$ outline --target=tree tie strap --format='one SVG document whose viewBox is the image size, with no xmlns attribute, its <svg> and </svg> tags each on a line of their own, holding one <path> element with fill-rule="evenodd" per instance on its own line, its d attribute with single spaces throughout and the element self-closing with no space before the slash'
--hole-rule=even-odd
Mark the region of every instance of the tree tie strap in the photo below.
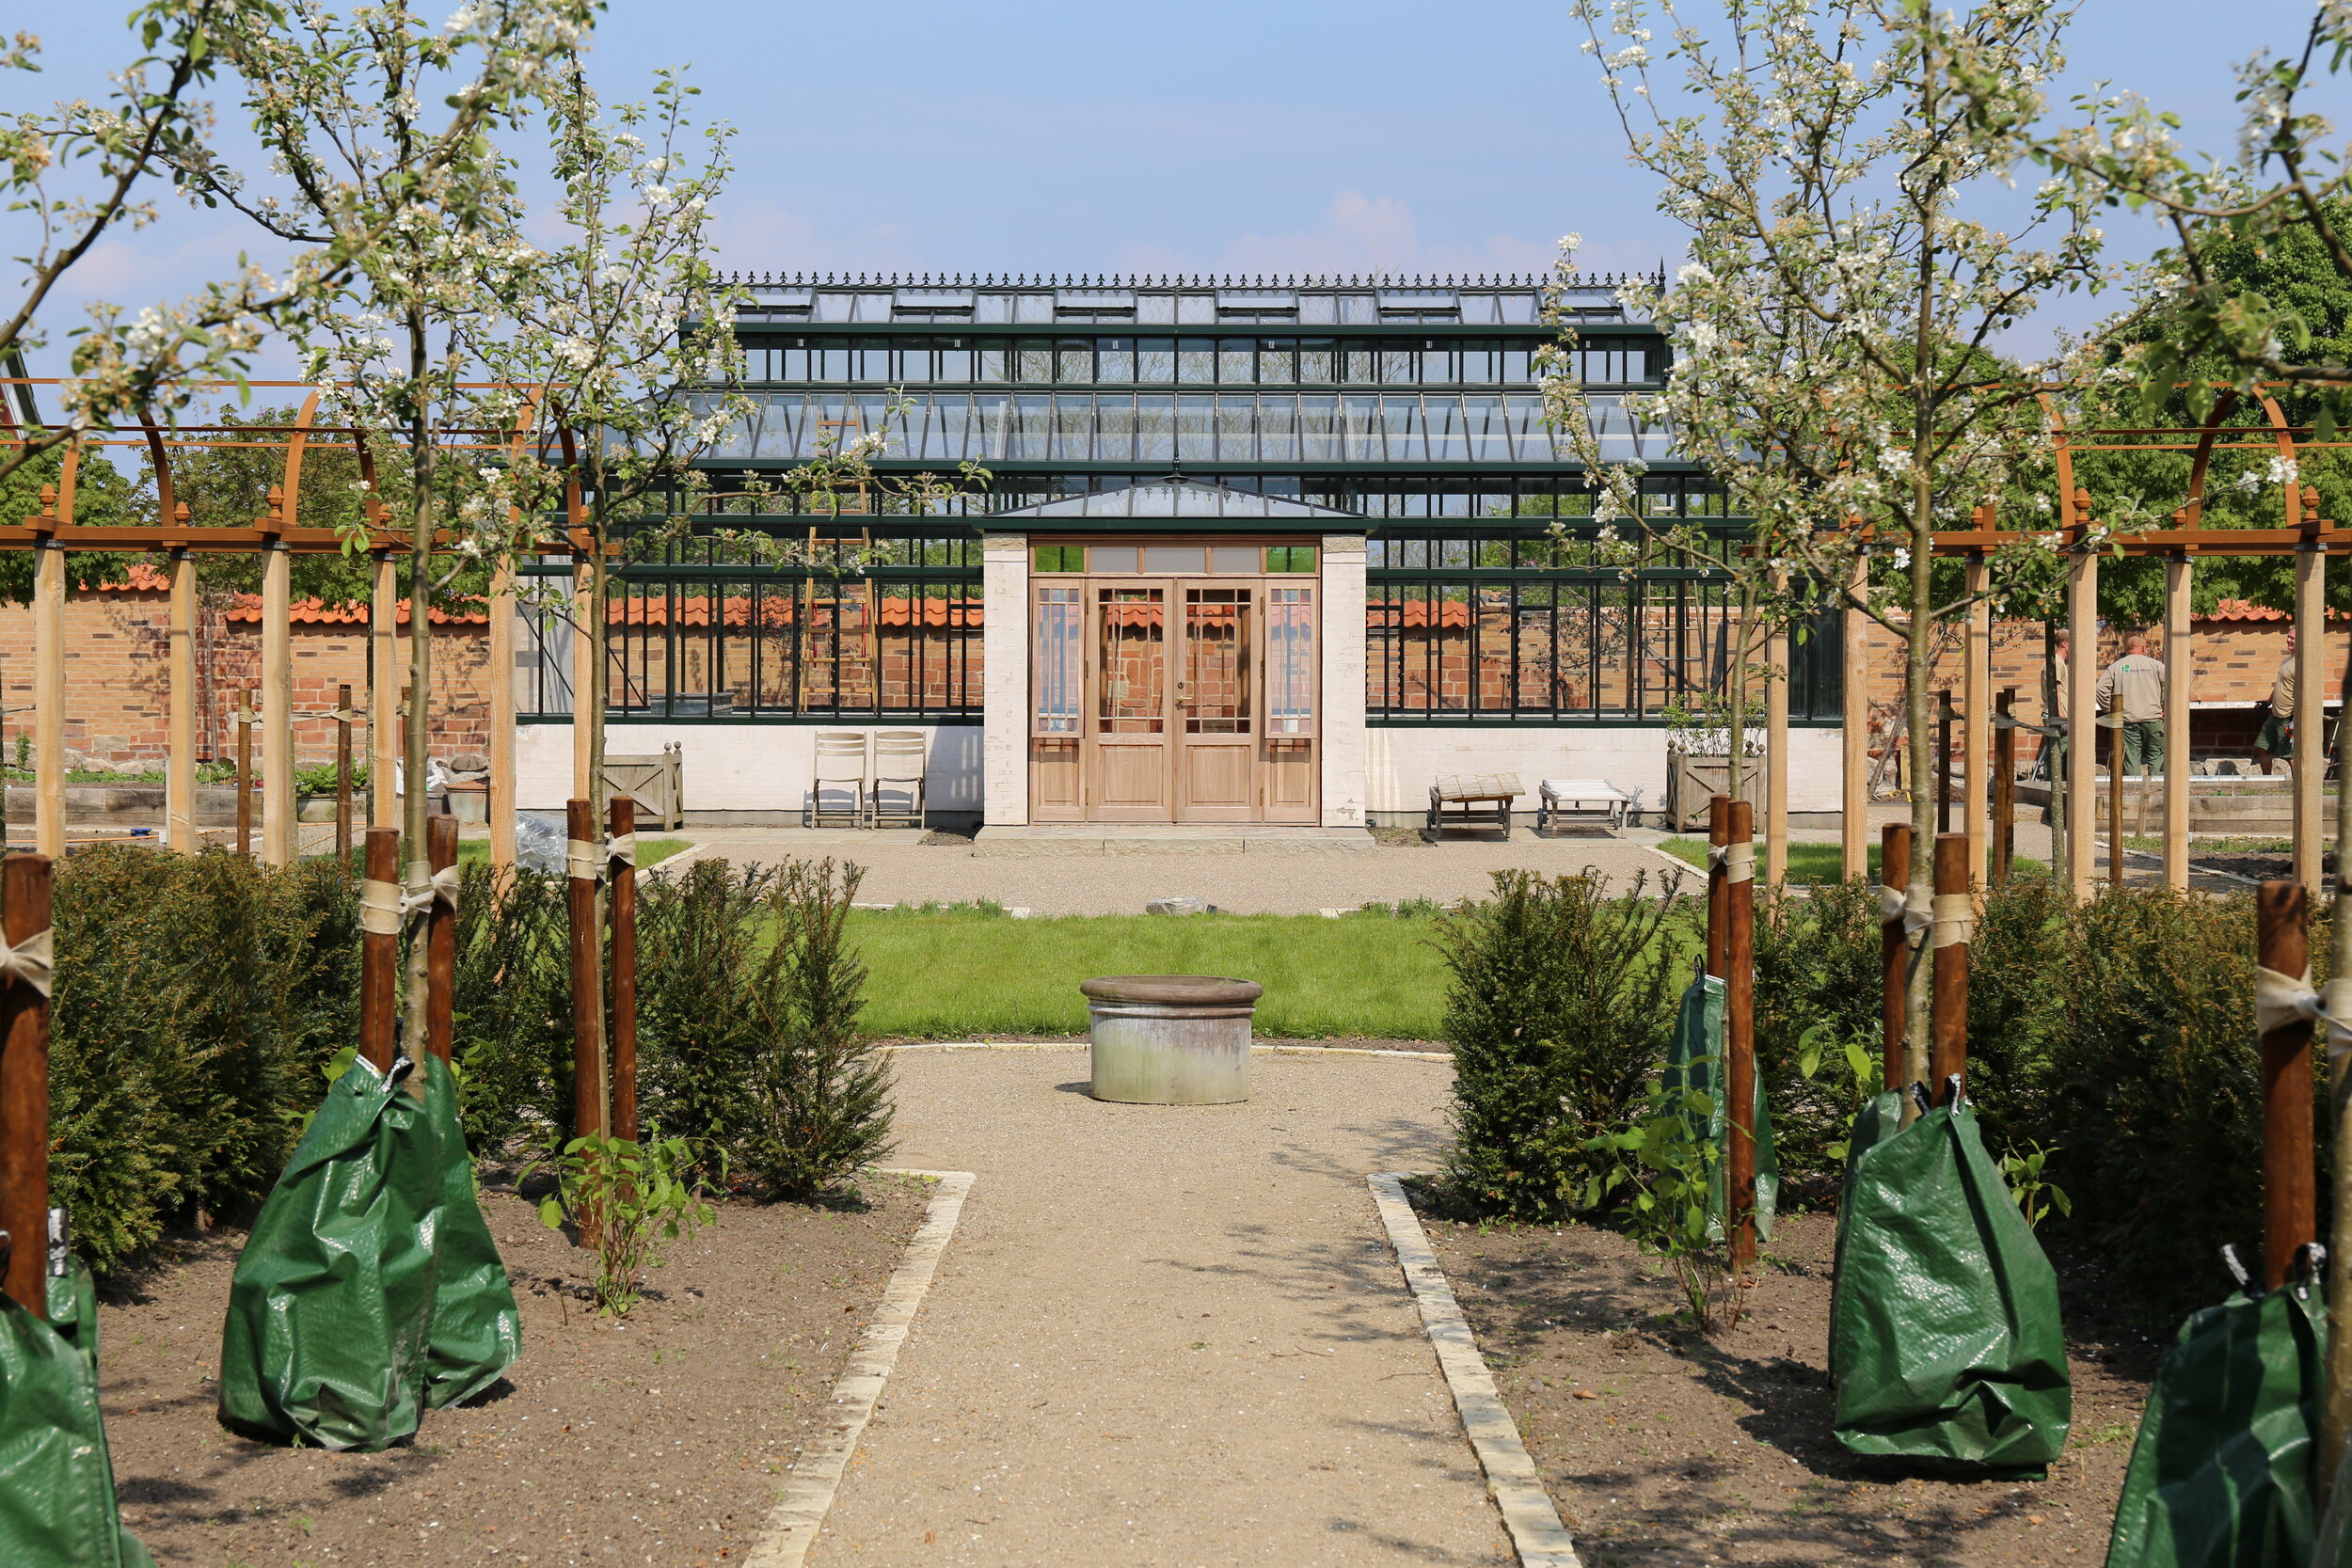
<svg viewBox="0 0 2352 1568">
<path fill-rule="evenodd" d="M 635 867 L 636 862 L 636 834 L 632 832 L 615 835 L 607 840 L 606 850 L 609 864 Z"/>
<path fill-rule="evenodd" d="M 360 904 L 360 922 L 363 932 L 373 935 L 399 936 L 403 928 L 403 890 L 398 883 L 370 879 L 362 881 Z"/>
<path fill-rule="evenodd" d="M 1932 945 L 1938 949 L 1953 945 L 1967 945 L 1972 940 L 1975 908 L 1971 895 L 1963 892 L 1937 894 L 1933 899 L 1933 924 Z"/>
<path fill-rule="evenodd" d="M 1722 871 L 1727 883 L 1753 880 L 1756 854 L 1754 841 L 1708 847 L 1708 863 L 1710 869 Z"/>
<path fill-rule="evenodd" d="M 438 905 L 453 911 L 456 910 L 462 877 L 461 867 L 454 864 L 437 871 L 430 869 L 428 863 L 418 862 L 409 863 L 408 874 L 412 885 L 402 890 L 398 906 L 403 919 L 413 919 Z"/>
<path fill-rule="evenodd" d="M 45 999 L 52 995 L 54 964 L 53 959 L 54 928 L 43 928 L 13 945 L 0 940 L 0 974 L 30 986 Z"/>
<path fill-rule="evenodd" d="M 2021 730 L 2048 737 L 2063 738 L 2065 732 L 2063 727 L 2027 723 L 2011 714 L 1995 714 L 1992 721 L 1994 728 Z"/>
<path fill-rule="evenodd" d="M 2352 1053 L 2352 1026 L 2327 1014 L 2320 994 L 2311 988 L 2309 971 L 2297 978 L 2264 966 L 2257 966 L 2254 1008 L 2258 1037 L 2300 1020 L 2326 1023 L 2328 1053 L 2332 1063 L 2340 1064 Z"/>
<path fill-rule="evenodd" d="M 1925 911 L 1910 910 L 1906 891 L 1881 883 L 1879 891 L 1881 925 L 1900 923 L 1905 938 L 1913 936 L 1929 925 L 1931 916 Z"/>
</svg>

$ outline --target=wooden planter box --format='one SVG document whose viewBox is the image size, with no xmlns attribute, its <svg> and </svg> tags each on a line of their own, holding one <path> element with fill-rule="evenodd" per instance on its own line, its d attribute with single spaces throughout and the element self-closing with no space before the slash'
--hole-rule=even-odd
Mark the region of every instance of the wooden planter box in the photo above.
<svg viewBox="0 0 2352 1568">
<path fill-rule="evenodd" d="M 1730 754 L 1693 754 L 1669 749 L 1665 808 L 1668 826 L 1678 832 L 1708 828 L 1710 801 L 1715 795 L 1730 794 Z M 1744 757 L 1745 780 L 1744 798 L 1759 809 L 1763 799 L 1764 756 Z"/>
</svg>

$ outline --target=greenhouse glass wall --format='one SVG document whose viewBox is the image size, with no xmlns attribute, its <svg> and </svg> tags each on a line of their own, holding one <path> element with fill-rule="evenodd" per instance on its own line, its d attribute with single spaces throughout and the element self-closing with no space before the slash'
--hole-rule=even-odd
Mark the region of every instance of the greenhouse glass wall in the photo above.
<svg viewBox="0 0 2352 1568">
<path fill-rule="evenodd" d="M 1555 288 L 1547 321 L 1546 279 L 988 279 L 908 282 L 754 277 L 738 324 L 751 411 L 705 459 L 686 526 L 630 562 L 610 622 L 612 751 L 683 750 L 689 811 L 719 820 L 797 821 L 813 799 L 819 732 L 920 733 L 931 816 L 1001 830 L 1083 823 L 1266 824 L 1337 830 L 1421 816 L 1431 781 L 1446 773 L 1517 772 L 1530 811 L 1542 778 L 1605 778 L 1654 811 L 1662 794 L 1670 729 L 1726 689 L 1738 622 L 1721 567 L 1653 550 L 1631 570 L 1596 547 L 1591 491 L 1569 443 L 1547 425 L 1534 356 L 1571 324 L 1603 453 L 1645 460 L 1644 510 L 1732 549 L 1743 531 L 1707 475 L 1668 456 L 1667 433 L 1629 416 L 1625 398 L 1661 384 L 1669 350 L 1656 327 L 1627 316 L 1613 277 Z M 548 806 L 569 793 L 573 654 L 561 616 L 532 614 L 521 647 L 525 805 Z M 1839 699 L 1835 634 L 1800 639 L 1790 683 L 1796 750 L 1833 758 Z M 811 493 L 805 466 L 881 432 L 880 475 L 943 480 L 912 499 L 892 483 Z"/>
</svg>

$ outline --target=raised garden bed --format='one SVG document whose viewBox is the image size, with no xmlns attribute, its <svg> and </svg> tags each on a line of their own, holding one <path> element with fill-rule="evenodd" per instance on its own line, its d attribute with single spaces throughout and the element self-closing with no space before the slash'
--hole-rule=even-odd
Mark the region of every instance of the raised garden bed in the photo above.
<svg viewBox="0 0 2352 1568">
<path fill-rule="evenodd" d="M 1560 1513 L 1592 1568 L 1674 1563 L 1935 1564 L 1967 1568 L 2100 1561 L 2158 1347 L 2136 1329 L 2077 1321 L 2085 1290 L 2067 1295 L 2074 1409 L 2067 1452 L 2042 1481 L 1923 1480 L 1849 1453 L 1833 1437 L 1826 1347 L 1835 1217 L 1811 1213 L 1785 1216 L 1764 1257 L 1747 1320 L 1709 1339 L 1678 1327 L 1679 1294 L 1663 1267 L 1616 1232 L 1580 1226 L 1484 1229 L 1423 1216 L 1428 1235 Z"/>
<path fill-rule="evenodd" d="M 869 1178 L 866 1204 L 835 1209 L 726 1202 L 712 1227 L 675 1245 L 625 1325 L 599 1319 L 588 1305 L 586 1261 L 507 1185 L 493 1184 L 483 1204 L 516 1287 L 525 1341 L 508 1379 L 469 1406 L 428 1414 L 415 1442 L 376 1455 L 276 1447 L 227 1434 L 214 1419 L 220 1332 L 240 1232 L 183 1242 L 131 1298 L 102 1308 L 102 1395 L 125 1523 L 164 1565 L 655 1562 L 676 1568 L 739 1562 L 755 1540 L 799 1446 L 823 1424 L 829 1393 L 924 1210 L 930 1185 L 914 1178 Z"/>
</svg>

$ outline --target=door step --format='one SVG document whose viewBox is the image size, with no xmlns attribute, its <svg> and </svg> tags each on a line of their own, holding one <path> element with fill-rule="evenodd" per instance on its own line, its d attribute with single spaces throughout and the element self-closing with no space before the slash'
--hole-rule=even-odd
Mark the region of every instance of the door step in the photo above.
<svg viewBox="0 0 2352 1568">
<path fill-rule="evenodd" d="M 1294 827 L 1259 824 L 1212 825 L 1191 824 L 1047 824 L 1020 827 L 989 826 L 977 834 L 972 854 L 984 857 L 1030 857 L 1081 855 L 1248 854 L 1343 855 L 1373 852 L 1376 845 L 1364 828 Z"/>
</svg>

